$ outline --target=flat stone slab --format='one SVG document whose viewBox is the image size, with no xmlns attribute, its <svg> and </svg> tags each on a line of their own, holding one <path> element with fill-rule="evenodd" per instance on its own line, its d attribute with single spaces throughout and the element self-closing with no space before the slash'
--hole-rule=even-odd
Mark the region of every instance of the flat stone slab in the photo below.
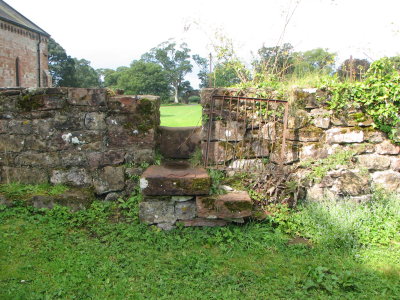
<svg viewBox="0 0 400 300">
<path fill-rule="evenodd" d="M 207 195 L 209 192 L 211 181 L 209 176 L 204 168 L 198 167 L 192 168 L 189 164 L 180 162 L 173 162 L 158 166 L 150 166 L 142 175 L 140 182 L 140 186 L 144 195 L 159 195 L 161 196 L 166 195 L 173 196 L 196 195 Z"/>
<path fill-rule="evenodd" d="M 252 202 L 250 197 L 247 192 L 243 191 L 236 191 L 221 195 L 207 196 L 202 196 L 196 197 L 196 201 L 197 211 L 198 217 L 210 219 L 234 219 L 251 216 L 252 214 Z"/>
</svg>

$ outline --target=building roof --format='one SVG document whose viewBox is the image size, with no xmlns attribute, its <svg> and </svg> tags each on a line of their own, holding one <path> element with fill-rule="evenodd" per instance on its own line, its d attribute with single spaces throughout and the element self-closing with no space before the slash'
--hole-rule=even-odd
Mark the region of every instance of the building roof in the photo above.
<svg viewBox="0 0 400 300">
<path fill-rule="evenodd" d="M 45 36 L 49 37 L 50 35 L 42 29 L 27 18 L 14 9 L 6 3 L 4 1 L 0 0 L 0 20 L 2 20 L 13 24 L 35 32 Z"/>
</svg>

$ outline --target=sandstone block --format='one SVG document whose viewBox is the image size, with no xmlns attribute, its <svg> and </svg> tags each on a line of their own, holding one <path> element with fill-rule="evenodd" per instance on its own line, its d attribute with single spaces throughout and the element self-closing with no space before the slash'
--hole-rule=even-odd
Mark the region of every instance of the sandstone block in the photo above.
<svg viewBox="0 0 400 300">
<path fill-rule="evenodd" d="M 102 152 L 91 152 L 87 153 L 87 159 L 89 166 L 93 169 L 95 169 L 109 165 L 117 165 L 123 163 L 124 161 L 125 152 L 116 150 L 108 150 L 110 151 Z"/>
<path fill-rule="evenodd" d="M 289 130 L 287 135 L 287 139 L 292 141 L 311 142 L 317 142 L 322 140 L 324 136 L 324 131 L 321 129 L 317 127 L 311 126 L 309 126 L 304 128 L 293 130 Z"/>
<path fill-rule="evenodd" d="M 69 88 L 68 91 L 68 103 L 72 105 L 83 106 L 102 106 L 106 104 L 106 90 L 104 89 L 97 89 L 77 88 Z"/>
<path fill-rule="evenodd" d="M 227 142 L 210 142 L 208 145 L 208 163 L 221 163 L 229 160 L 232 159 L 236 149 L 235 150 L 236 146 L 234 144 Z M 203 159 L 205 159 L 206 158 L 207 144 L 206 142 L 202 142 L 201 145 L 203 155 Z"/>
<path fill-rule="evenodd" d="M 46 171 L 35 168 L 21 167 L 11 167 L 3 166 L 0 179 L 4 183 L 10 183 L 17 182 L 25 184 L 37 184 L 48 183 L 48 175 Z"/>
<path fill-rule="evenodd" d="M 186 227 L 219 227 L 226 226 L 229 222 L 225 220 L 217 219 L 216 219 L 196 218 L 194 219 L 189 220 L 185 220 L 179 221 Z"/>
<path fill-rule="evenodd" d="M 343 196 L 356 196 L 365 194 L 370 192 L 370 180 L 368 175 L 362 174 L 355 172 L 349 171 L 345 171 L 338 179 L 337 185 L 336 185 L 335 189 L 338 195 Z"/>
<path fill-rule="evenodd" d="M 96 194 L 103 194 L 108 193 L 114 191 L 119 191 L 123 190 L 125 185 L 124 176 L 124 167 L 117 167 L 107 166 L 98 172 L 97 176 L 94 177 L 93 182 Z"/>
<path fill-rule="evenodd" d="M 307 144 L 302 146 L 304 147 L 301 148 L 299 156 L 300 156 L 300 160 L 315 159 L 321 159 L 325 158 L 329 155 L 327 147 L 325 147 L 319 143 L 314 143 L 312 144 Z"/>
<path fill-rule="evenodd" d="M 188 165 L 179 163 L 177 164 L 168 164 L 161 166 L 150 166 L 142 175 L 140 182 L 141 189 L 144 195 L 168 195 L 172 196 L 177 195 L 203 195 L 209 193 L 210 183 L 210 178 L 204 168 L 197 167 L 193 168 Z"/>
<path fill-rule="evenodd" d="M 385 171 L 379 171 L 372 174 L 372 177 L 373 183 L 381 187 L 390 192 L 400 192 L 400 173 L 392 170 L 389 170 Z"/>
<path fill-rule="evenodd" d="M 32 121 L 28 120 L 10 120 L 8 124 L 8 131 L 7 129 L 8 134 L 13 134 L 28 135 L 32 133 L 33 131 Z"/>
<path fill-rule="evenodd" d="M 396 155 L 400 154 L 400 146 L 395 145 L 388 140 L 385 140 L 385 141 L 381 143 L 376 146 L 376 151 L 378 154 Z"/>
<path fill-rule="evenodd" d="M 383 142 L 386 138 L 386 134 L 380 131 L 367 131 L 366 134 L 366 140 L 371 143 L 375 144 Z"/>
<path fill-rule="evenodd" d="M 217 120 L 212 122 L 211 127 L 210 140 L 213 141 L 217 140 L 220 141 L 239 141 L 243 140 L 246 130 L 244 122 L 230 121 L 225 121 Z M 209 123 L 207 122 L 203 127 L 204 129 L 202 139 L 204 140 L 208 140 Z"/>
<path fill-rule="evenodd" d="M 326 142 L 330 144 L 335 144 L 354 143 L 360 143 L 364 141 L 364 135 L 363 131 L 350 128 L 333 128 L 326 131 Z"/>
<path fill-rule="evenodd" d="M 391 157 L 391 163 L 390 168 L 395 171 L 400 171 L 400 157 Z"/>
<path fill-rule="evenodd" d="M 310 118 L 308 113 L 306 111 L 302 110 L 297 110 L 295 116 L 289 116 L 288 119 L 287 128 L 292 129 L 297 129 L 308 126 Z"/>
<path fill-rule="evenodd" d="M 12 152 L 21 152 L 24 147 L 24 136 L 13 135 L 3 134 L 5 135 L 0 135 L 0 152 L 5 152 L 3 153 Z"/>
<path fill-rule="evenodd" d="M 106 127 L 105 119 L 105 115 L 104 113 L 90 112 L 92 113 L 87 113 L 84 118 L 84 124 L 87 129 L 92 130 L 104 130 Z"/>
<path fill-rule="evenodd" d="M 389 168 L 391 162 L 390 157 L 373 154 L 370 154 L 366 155 L 361 155 L 357 157 L 359 162 L 361 166 L 366 168 L 369 170 L 384 170 Z"/>
<path fill-rule="evenodd" d="M 185 220 L 192 219 L 196 217 L 196 202 L 193 200 L 189 200 L 191 201 L 177 202 L 175 205 L 175 213 L 178 220 Z"/>
<path fill-rule="evenodd" d="M 139 203 L 139 217 L 140 221 L 146 224 L 165 223 L 173 223 L 177 220 L 174 209 L 174 202 L 162 201 L 147 201 Z"/>
<path fill-rule="evenodd" d="M 38 153 L 34 152 L 24 152 L 17 156 L 15 160 L 16 164 L 17 164 L 21 166 L 33 166 L 40 167 L 38 166 L 52 167 L 60 165 L 60 159 L 57 152 Z"/>
<path fill-rule="evenodd" d="M 201 127 L 171 127 L 159 126 L 159 139 L 160 151 L 164 158 L 190 158 L 197 148 L 200 148 L 201 136 Z"/>
<path fill-rule="evenodd" d="M 64 184 L 77 187 L 90 186 L 92 183 L 92 179 L 91 177 L 85 169 L 71 168 L 72 169 L 64 170 L 53 170 L 51 175 L 50 182 L 53 184 Z"/>
<path fill-rule="evenodd" d="M 231 192 L 223 195 L 209 196 L 200 196 L 196 198 L 197 213 L 199 217 L 211 219 L 215 219 L 234 218 L 239 218 L 251 216 L 252 212 L 252 202 L 247 192 L 240 191 L 238 192 Z"/>
</svg>

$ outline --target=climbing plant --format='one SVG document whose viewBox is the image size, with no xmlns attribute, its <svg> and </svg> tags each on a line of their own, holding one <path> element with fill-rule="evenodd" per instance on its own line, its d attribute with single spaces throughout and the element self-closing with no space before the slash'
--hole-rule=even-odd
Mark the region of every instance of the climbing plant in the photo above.
<svg viewBox="0 0 400 300">
<path fill-rule="evenodd" d="M 331 109 L 340 110 L 346 110 L 350 108 L 355 108 L 360 109 L 372 118 L 377 128 L 387 133 L 390 139 L 396 143 L 400 143 L 400 76 L 399 72 L 395 67 L 392 61 L 388 58 L 383 58 L 372 63 L 370 68 L 367 72 L 364 81 L 351 83 L 332 80 L 325 86 L 332 92 L 332 97 L 329 103 Z"/>
</svg>

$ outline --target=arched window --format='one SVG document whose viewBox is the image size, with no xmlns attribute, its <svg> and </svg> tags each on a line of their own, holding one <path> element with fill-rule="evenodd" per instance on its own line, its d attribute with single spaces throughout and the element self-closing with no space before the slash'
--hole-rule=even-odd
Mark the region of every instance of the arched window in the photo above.
<svg viewBox="0 0 400 300">
<path fill-rule="evenodd" d="M 19 87 L 20 85 L 20 66 L 19 59 L 17 56 L 15 63 L 15 68 L 16 82 L 16 86 Z"/>
</svg>

